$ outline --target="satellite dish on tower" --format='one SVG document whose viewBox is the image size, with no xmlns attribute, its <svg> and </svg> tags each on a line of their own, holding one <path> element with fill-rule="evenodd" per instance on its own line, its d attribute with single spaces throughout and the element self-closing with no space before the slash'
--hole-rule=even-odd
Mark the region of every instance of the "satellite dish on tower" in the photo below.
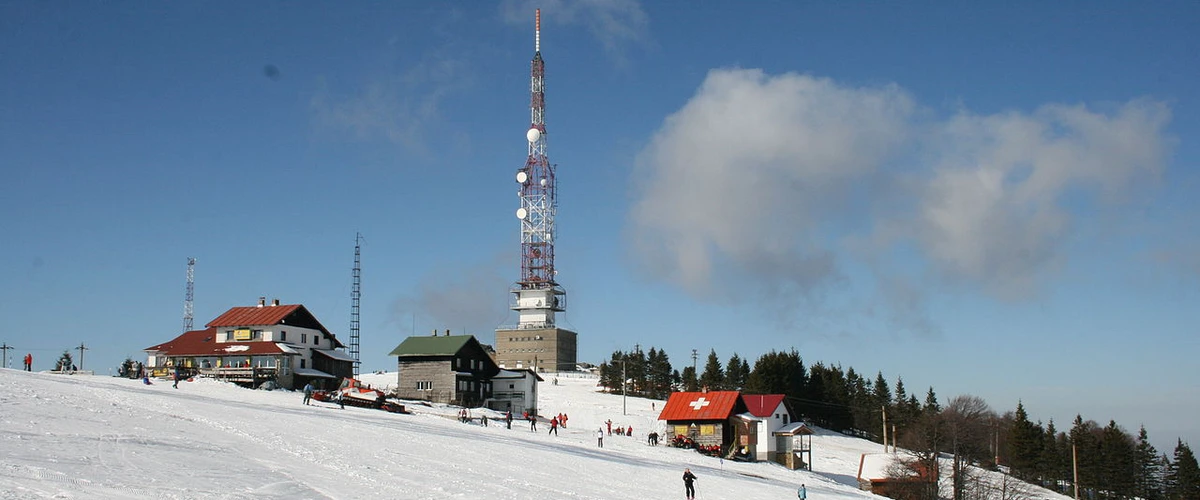
<svg viewBox="0 0 1200 500">
<path fill-rule="evenodd" d="M 527 131 L 526 135 L 528 142 L 532 143 L 537 141 L 540 137 L 541 133 L 537 128 L 531 128 Z"/>
<path fill-rule="evenodd" d="M 528 179 L 528 175 L 527 173 L 523 171 L 519 171 L 516 175 L 516 181 L 519 183 L 524 184 Z"/>
<path fill-rule="evenodd" d="M 528 211 L 524 208 L 518 208 L 516 212 L 516 217 L 521 220 L 524 220 L 528 215 Z"/>
<path fill-rule="evenodd" d="M 543 188 L 544 187 L 546 186 L 548 182 L 547 179 L 543 178 L 540 180 L 540 184 Z"/>
</svg>

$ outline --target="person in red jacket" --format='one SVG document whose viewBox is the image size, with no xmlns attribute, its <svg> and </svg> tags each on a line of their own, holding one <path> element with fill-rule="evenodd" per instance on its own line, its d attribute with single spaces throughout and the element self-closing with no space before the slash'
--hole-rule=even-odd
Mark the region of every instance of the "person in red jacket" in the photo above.
<svg viewBox="0 0 1200 500">
<path fill-rule="evenodd" d="M 25 371 L 31 371 L 32 357 L 33 356 L 29 353 L 28 352 L 24 358 L 24 363 Z"/>
</svg>

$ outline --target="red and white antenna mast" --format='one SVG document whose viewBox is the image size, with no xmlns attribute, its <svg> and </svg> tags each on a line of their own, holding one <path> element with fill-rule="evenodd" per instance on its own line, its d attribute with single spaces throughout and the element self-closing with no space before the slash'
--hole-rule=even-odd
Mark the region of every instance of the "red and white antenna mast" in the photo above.
<svg viewBox="0 0 1200 500">
<path fill-rule="evenodd" d="M 524 166 L 517 171 L 516 180 L 520 186 L 520 206 L 515 213 L 521 224 L 521 275 L 513 290 L 516 302 L 512 307 L 521 317 L 517 328 L 547 328 L 555 326 L 554 313 L 565 311 L 565 292 L 556 281 L 554 242 L 556 236 L 555 219 L 557 207 L 555 165 L 549 162 L 547 154 L 547 133 L 545 121 L 545 68 L 540 49 L 540 8 L 535 12 L 535 51 L 531 64 L 531 123 L 526 133 L 528 156 Z"/>
</svg>

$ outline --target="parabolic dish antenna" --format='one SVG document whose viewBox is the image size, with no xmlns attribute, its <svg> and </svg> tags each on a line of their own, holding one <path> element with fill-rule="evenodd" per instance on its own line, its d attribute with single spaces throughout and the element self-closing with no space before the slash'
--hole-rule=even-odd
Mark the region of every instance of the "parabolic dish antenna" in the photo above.
<svg viewBox="0 0 1200 500">
<path fill-rule="evenodd" d="M 519 183 L 524 184 L 528 179 L 528 175 L 527 173 L 523 171 L 519 171 L 516 175 L 516 181 Z"/>
<path fill-rule="evenodd" d="M 526 134 L 528 142 L 532 143 L 537 141 L 540 137 L 541 133 L 537 128 L 530 128 Z"/>
<path fill-rule="evenodd" d="M 540 184 L 543 188 L 544 187 L 548 184 L 547 179 L 543 178 L 540 180 Z"/>
<path fill-rule="evenodd" d="M 527 217 L 528 213 L 526 209 L 524 208 L 518 208 L 516 212 L 516 217 L 521 220 L 523 220 Z"/>
</svg>

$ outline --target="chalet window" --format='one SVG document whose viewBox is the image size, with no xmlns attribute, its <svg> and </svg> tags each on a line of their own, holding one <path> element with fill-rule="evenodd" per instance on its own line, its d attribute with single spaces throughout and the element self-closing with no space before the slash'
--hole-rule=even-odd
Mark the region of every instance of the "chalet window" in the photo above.
<svg viewBox="0 0 1200 500">
<path fill-rule="evenodd" d="M 280 341 L 286 341 L 286 331 L 281 331 L 280 334 Z"/>
<path fill-rule="evenodd" d="M 300 361 L 300 368 L 303 369 L 305 368 L 306 360 L 302 359 Z"/>
<path fill-rule="evenodd" d="M 432 381 L 416 381 L 416 390 L 421 391 L 432 391 Z"/>
<path fill-rule="evenodd" d="M 301 343 L 306 343 L 307 341 L 307 334 L 305 333 L 301 333 L 301 337 L 300 339 Z"/>
<path fill-rule="evenodd" d="M 262 340 L 262 330 L 252 330 L 251 340 Z"/>
<path fill-rule="evenodd" d="M 783 414 L 783 424 L 785 424 L 785 425 L 789 423 L 788 420 L 789 418 L 788 414 Z"/>
<path fill-rule="evenodd" d="M 319 345 L 320 336 L 318 335 L 314 335 L 313 341 L 314 339 L 314 345 Z"/>
</svg>

